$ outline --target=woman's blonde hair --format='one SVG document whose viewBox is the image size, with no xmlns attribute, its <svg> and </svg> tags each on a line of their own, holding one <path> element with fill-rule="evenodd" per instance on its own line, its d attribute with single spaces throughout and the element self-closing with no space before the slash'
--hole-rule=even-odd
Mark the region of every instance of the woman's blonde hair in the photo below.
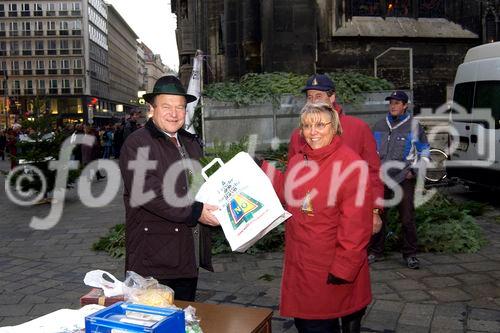
<svg viewBox="0 0 500 333">
<path fill-rule="evenodd" d="M 301 130 L 305 120 L 308 120 L 313 123 L 318 123 L 320 120 L 320 114 L 325 113 L 329 114 L 332 127 L 334 135 L 342 135 L 342 129 L 338 113 L 329 105 L 325 103 L 308 103 L 301 109 L 300 122 L 299 127 Z"/>
</svg>

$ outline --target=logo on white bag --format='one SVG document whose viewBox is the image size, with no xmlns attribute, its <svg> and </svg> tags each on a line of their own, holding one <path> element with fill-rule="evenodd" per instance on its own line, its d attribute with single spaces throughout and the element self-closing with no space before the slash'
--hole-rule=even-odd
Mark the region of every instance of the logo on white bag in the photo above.
<svg viewBox="0 0 500 333">
<path fill-rule="evenodd" d="M 221 191 L 227 204 L 226 207 L 231 224 L 234 230 L 238 229 L 242 224 L 251 221 L 253 214 L 262 208 L 263 204 L 254 198 L 245 193 L 242 192 L 239 187 L 239 182 L 232 179 L 226 181 L 222 181 L 222 186 Z"/>
<path fill-rule="evenodd" d="M 249 222 L 253 218 L 253 214 L 263 207 L 262 203 L 244 193 L 239 193 L 234 196 L 226 206 L 230 219 L 232 226 L 235 231 L 243 222 Z"/>
</svg>

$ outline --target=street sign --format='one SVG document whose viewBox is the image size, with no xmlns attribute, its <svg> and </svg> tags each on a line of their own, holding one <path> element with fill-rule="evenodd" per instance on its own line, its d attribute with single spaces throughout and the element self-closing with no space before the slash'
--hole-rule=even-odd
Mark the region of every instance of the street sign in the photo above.
<svg viewBox="0 0 500 333">
<path fill-rule="evenodd" d="M 88 108 L 88 124 L 92 125 L 94 123 L 93 118 L 94 114 L 93 116 L 93 110 L 92 108 Z"/>
</svg>

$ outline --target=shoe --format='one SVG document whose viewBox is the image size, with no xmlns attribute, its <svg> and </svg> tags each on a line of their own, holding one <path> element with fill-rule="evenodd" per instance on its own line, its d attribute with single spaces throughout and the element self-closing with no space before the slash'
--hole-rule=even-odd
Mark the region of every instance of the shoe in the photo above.
<svg viewBox="0 0 500 333">
<path fill-rule="evenodd" d="M 368 255 L 368 263 L 371 264 L 377 261 L 379 261 L 383 260 L 383 257 L 381 256 L 376 255 L 372 253 Z"/>
<path fill-rule="evenodd" d="M 408 268 L 413 269 L 419 269 L 420 265 L 420 263 L 417 257 L 414 256 L 410 256 L 405 258 L 407 265 Z"/>
</svg>

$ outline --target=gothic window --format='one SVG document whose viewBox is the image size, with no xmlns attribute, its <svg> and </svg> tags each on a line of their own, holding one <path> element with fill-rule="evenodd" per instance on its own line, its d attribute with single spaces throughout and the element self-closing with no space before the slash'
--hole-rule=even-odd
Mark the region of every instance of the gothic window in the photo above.
<svg viewBox="0 0 500 333">
<path fill-rule="evenodd" d="M 352 0 L 348 1 L 350 4 L 349 8 L 351 16 L 371 16 L 394 17 L 421 17 L 436 18 L 445 16 L 445 0 Z"/>
<path fill-rule="evenodd" d="M 382 8 L 380 0 L 351 0 L 351 12 L 353 16 L 382 16 Z"/>
<path fill-rule="evenodd" d="M 496 19 L 493 13 L 491 11 L 486 15 L 485 20 L 485 42 L 489 43 L 492 42 L 497 41 Z"/>
<path fill-rule="evenodd" d="M 443 0 L 419 0 L 418 9 L 418 16 L 420 17 L 424 17 L 435 18 L 444 17 L 445 13 L 445 1 Z"/>
<path fill-rule="evenodd" d="M 412 4 L 411 0 L 388 0 L 386 4 L 386 16 L 391 17 L 413 17 Z"/>
<path fill-rule="evenodd" d="M 187 0 L 180 0 L 180 6 L 179 17 L 182 19 L 188 19 L 188 4 Z"/>
</svg>

